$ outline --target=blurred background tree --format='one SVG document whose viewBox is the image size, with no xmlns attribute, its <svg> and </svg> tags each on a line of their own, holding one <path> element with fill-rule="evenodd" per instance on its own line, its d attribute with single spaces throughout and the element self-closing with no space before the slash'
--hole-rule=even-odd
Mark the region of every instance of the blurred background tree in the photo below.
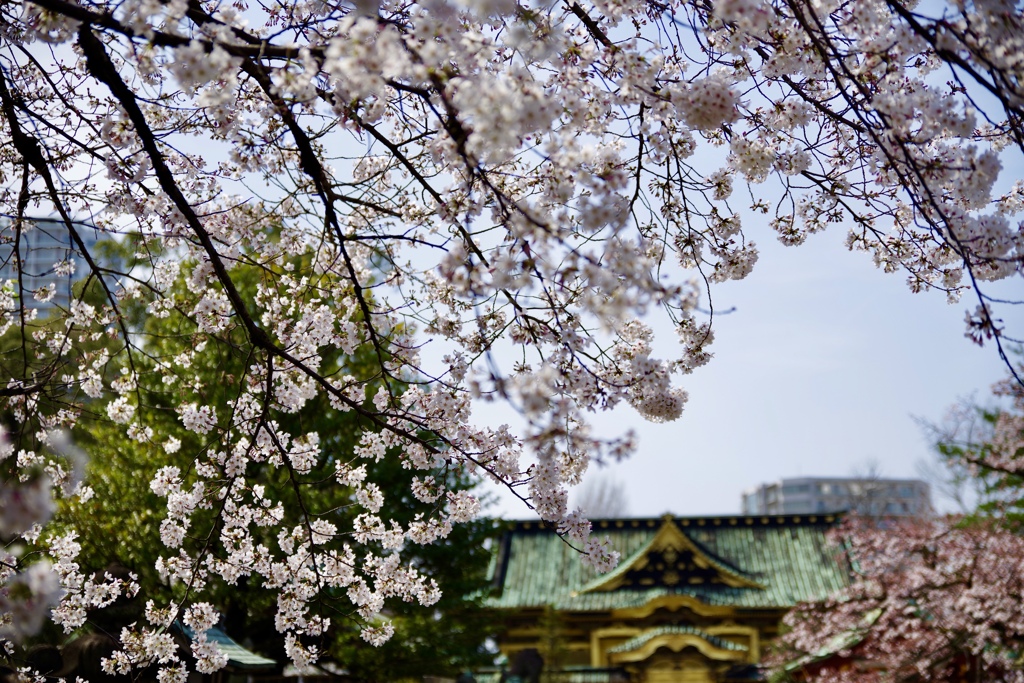
<svg viewBox="0 0 1024 683">
<path fill-rule="evenodd" d="M 183 597 L 185 586 L 169 584 L 157 569 L 158 558 L 176 555 L 161 540 L 160 526 L 167 502 L 149 488 L 158 469 L 172 464 L 185 473 L 213 455 L 201 436 L 183 427 L 175 410 L 186 394 L 181 390 L 198 379 L 204 387 L 204 406 L 232 406 L 250 377 L 251 348 L 239 331 L 237 339 L 201 335 L 191 316 L 175 308 L 158 314 L 130 304 L 124 307 L 124 323 L 148 341 L 118 362 L 132 362 L 141 378 L 134 390 L 156 437 L 144 434 L 125 440 L 123 428 L 102 414 L 84 415 L 74 432 L 74 439 L 90 456 L 86 484 L 95 491 L 91 498 L 62 504 L 52 526 L 53 532 L 76 529 L 83 549 L 78 560 L 86 571 L 98 571 L 118 562 L 139 575 L 141 602 Z M 329 614 L 333 624 L 317 644 L 340 667 L 361 680 L 397 680 L 430 674 L 447 675 L 494 662 L 485 642 L 493 630 L 492 616 L 482 606 L 488 590 L 489 545 L 498 532 L 497 521 L 482 518 L 456 526 L 448 537 L 429 545 L 406 544 L 403 552 L 420 571 L 434 578 L 443 592 L 440 601 L 429 607 L 397 601 L 388 607 L 396 635 L 383 647 L 375 647 L 359 638 L 361 624 L 344 613 Z M 362 432 L 372 427 L 365 418 L 333 408 L 327 396 L 319 394 L 296 413 L 281 415 L 276 428 L 277 434 L 319 434 L 321 456 L 311 471 L 299 474 L 288 468 L 262 468 L 259 480 L 270 499 L 295 501 L 284 507 L 286 528 L 302 523 L 300 510 L 315 513 L 344 529 L 352 529 L 356 512 L 349 487 L 321 484 L 334 478 L 337 463 L 350 463 Z M 245 645 L 280 662 L 287 661 L 281 636 L 275 627 L 276 596 L 244 576 L 235 583 L 206 586 L 212 602 L 222 612 L 224 629 Z M 411 491 L 413 476 L 432 476 L 452 492 L 478 487 L 479 477 L 442 459 L 433 471 L 413 472 L 396 457 L 352 463 L 366 465 L 384 495 L 380 517 L 410 524 L 418 513 L 429 516 L 435 505 L 416 500 Z M 363 345 L 350 355 L 335 349 L 324 356 L 321 368 L 325 374 L 354 376 L 369 383 L 367 404 L 379 383 L 378 349 Z M 255 265 L 234 268 L 243 295 L 255 310 L 258 287 L 287 274 Z M 186 537 L 185 547 L 207 545 L 222 531 L 212 510 L 202 511 Z M 121 373 L 100 342 L 82 356 L 82 367 L 91 364 L 108 377 Z M 276 536 L 266 533 L 258 541 L 269 546 L 279 543 Z M 129 242 L 107 248 L 129 251 Z M 189 285 L 181 279 L 174 286 L 182 290 Z M 331 283 L 321 283 L 321 290 L 327 292 Z M 191 353 L 205 345 L 204 354 Z"/>
<path fill-rule="evenodd" d="M 984 407 L 972 400 L 958 403 L 945 421 L 928 429 L 941 463 L 946 469 L 944 492 L 964 507 L 961 514 L 911 519 L 849 517 L 836 532 L 835 539 L 851 562 L 851 583 L 846 589 L 819 602 L 799 604 L 785 619 L 786 631 L 775 644 L 767 663 L 777 681 L 847 681 L 851 683 L 875 683 L 887 681 L 1024 681 L 1021 659 L 1024 637 L 1020 616 L 1024 611 L 1024 486 L 1024 391 L 1013 376 L 993 386 L 993 401 Z"/>
<path fill-rule="evenodd" d="M 593 519 L 624 517 L 629 513 L 629 504 L 623 483 L 603 474 L 595 474 L 586 478 L 580 487 L 573 506 L 581 508 L 586 516 Z"/>
</svg>

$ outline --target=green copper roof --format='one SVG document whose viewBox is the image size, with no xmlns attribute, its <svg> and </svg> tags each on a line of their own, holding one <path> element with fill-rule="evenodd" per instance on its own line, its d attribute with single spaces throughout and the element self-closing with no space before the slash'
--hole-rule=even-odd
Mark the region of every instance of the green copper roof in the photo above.
<svg viewBox="0 0 1024 683">
<path fill-rule="evenodd" d="M 757 586 L 737 586 L 707 583 L 692 585 L 683 578 L 672 585 L 657 582 L 645 587 L 634 584 L 617 586 L 609 581 L 610 590 L 592 590 L 612 573 L 601 576 L 582 564 L 579 553 L 538 521 L 513 522 L 499 547 L 492 574 L 498 590 L 489 603 L 496 608 L 537 608 L 549 605 L 564 611 L 600 611 L 643 606 L 654 598 L 666 595 L 690 595 L 704 604 L 756 609 L 787 608 L 802 600 L 821 598 L 847 585 L 848 573 L 837 549 L 826 540 L 826 532 L 837 521 L 833 515 L 789 516 L 683 517 L 604 520 L 594 521 L 594 535 L 607 537 L 624 562 L 638 560 L 666 522 L 674 524 L 699 552 L 709 571 L 728 568 L 756 582 Z"/>
<path fill-rule="evenodd" d="M 273 668 L 277 665 L 276 661 L 257 654 L 243 647 L 229 636 L 221 629 L 214 627 L 205 632 L 208 641 L 215 643 L 220 651 L 228 657 L 228 666 L 244 670 Z M 192 629 L 182 624 L 180 628 L 190 640 L 195 640 L 195 635 Z"/>
<path fill-rule="evenodd" d="M 732 651 L 743 652 L 749 651 L 746 646 L 711 635 L 700 629 L 686 625 L 666 626 L 650 629 L 642 634 L 608 650 L 609 653 L 616 653 L 631 652 L 638 649 L 651 640 L 662 635 L 693 635 L 697 636 L 718 648 Z"/>
<path fill-rule="evenodd" d="M 883 612 L 882 608 L 877 608 L 867 613 L 856 627 L 849 629 L 838 634 L 834 637 L 820 649 L 813 653 L 808 654 L 786 664 L 784 670 L 791 673 L 802 669 L 809 664 L 822 661 L 831 657 L 844 650 L 848 650 L 863 641 L 870 628 L 879 618 Z"/>
</svg>

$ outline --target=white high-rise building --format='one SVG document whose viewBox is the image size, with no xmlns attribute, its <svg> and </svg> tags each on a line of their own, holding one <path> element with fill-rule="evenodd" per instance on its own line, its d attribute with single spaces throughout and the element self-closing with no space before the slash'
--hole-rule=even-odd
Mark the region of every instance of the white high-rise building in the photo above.
<svg viewBox="0 0 1024 683">
<path fill-rule="evenodd" d="M 787 478 L 744 491 L 742 495 L 742 514 L 810 514 L 851 511 L 870 516 L 912 516 L 929 514 L 932 510 L 929 485 L 924 481 L 913 479 L 815 477 Z"/>
</svg>

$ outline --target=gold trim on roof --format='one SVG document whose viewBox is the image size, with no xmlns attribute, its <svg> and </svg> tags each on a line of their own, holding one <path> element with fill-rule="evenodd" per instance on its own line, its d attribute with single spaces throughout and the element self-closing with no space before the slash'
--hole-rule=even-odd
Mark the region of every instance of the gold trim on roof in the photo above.
<svg viewBox="0 0 1024 683">
<path fill-rule="evenodd" d="M 626 652 L 609 653 L 608 657 L 611 664 L 617 665 L 640 662 L 648 659 L 660 648 L 665 647 L 674 652 L 679 652 L 688 647 L 693 647 L 710 659 L 715 661 L 736 662 L 749 661 L 749 651 L 745 648 L 741 650 L 732 650 L 719 647 L 709 642 L 701 636 L 694 634 L 673 633 L 655 636 L 636 649 Z"/>
<path fill-rule="evenodd" d="M 611 619 L 643 619 L 661 609 L 676 611 L 681 608 L 685 608 L 700 616 L 707 617 L 723 617 L 736 615 L 737 607 L 726 605 L 709 605 L 690 595 L 682 594 L 670 594 L 659 596 L 638 607 L 617 608 L 612 610 Z"/>
<path fill-rule="evenodd" d="M 660 528 L 647 545 L 640 549 L 613 571 L 596 579 L 580 590 L 579 593 L 612 591 L 623 585 L 629 572 L 646 570 L 660 573 L 661 585 L 671 587 L 692 583 L 673 566 L 660 567 L 651 565 L 650 554 L 658 553 L 671 564 L 683 553 L 691 554 L 694 565 L 704 570 L 712 570 L 722 584 L 736 588 L 766 589 L 764 585 L 728 568 L 708 555 L 681 530 L 675 520 L 670 516 L 666 515 Z"/>
</svg>

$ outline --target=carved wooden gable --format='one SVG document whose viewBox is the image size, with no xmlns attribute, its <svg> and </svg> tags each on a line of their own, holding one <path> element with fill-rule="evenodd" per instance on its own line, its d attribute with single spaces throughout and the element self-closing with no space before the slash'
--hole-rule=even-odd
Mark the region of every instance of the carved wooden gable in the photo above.
<svg viewBox="0 0 1024 683">
<path fill-rule="evenodd" d="M 740 571 L 729 567 L 707 554 L 683 532 L 671 518 L 666 518 L 658 532 L 647 545 L 622 562 L 616 570 L 597 579 L 580 592 L 610 591 L 621 589 L 644 589 L 656 587 L 711 586 L 763 589 L 763 585 Z"/>
</svg>

